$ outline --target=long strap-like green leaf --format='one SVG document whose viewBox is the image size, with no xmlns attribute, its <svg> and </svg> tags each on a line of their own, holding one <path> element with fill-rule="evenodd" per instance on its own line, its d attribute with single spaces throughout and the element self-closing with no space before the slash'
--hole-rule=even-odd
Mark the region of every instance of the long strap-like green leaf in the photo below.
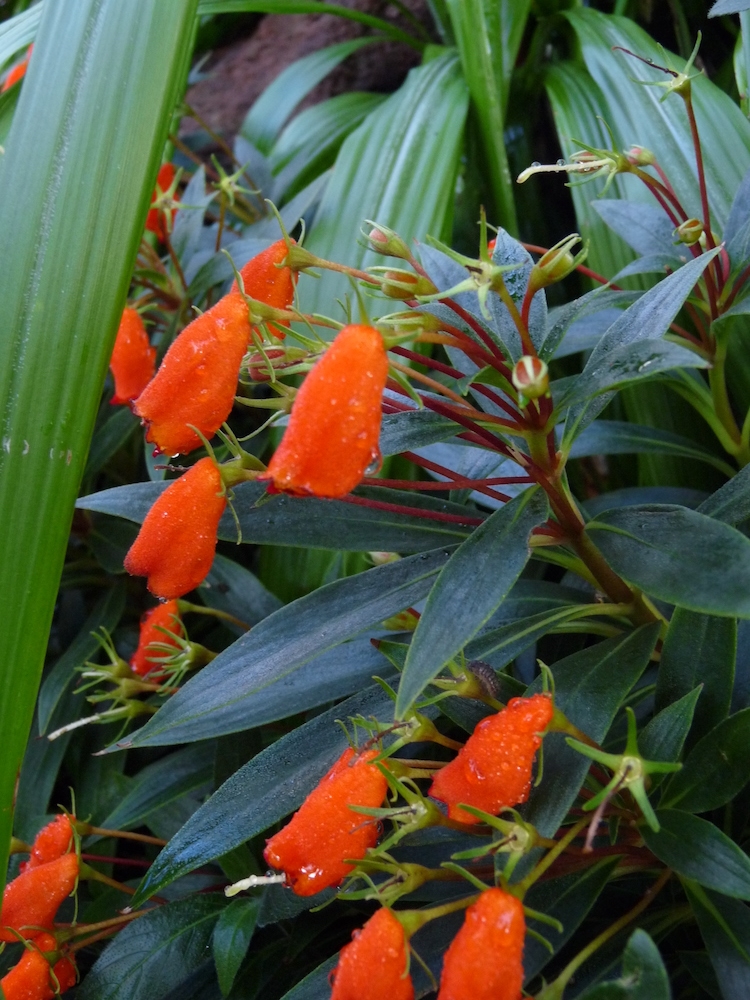
<svg viewBox="0 0 750 1000">
<path fill-rule="evenodd" d="M 13 786 L 28 736 L 77 487 L 83 469 L 101 389 L 171 115 L 184 80 L 198 0 L 47 0 L 29 69 L 0 164 L 0 573 L 0 879 L 4 876 L 11 827 Z"/>
</svg>

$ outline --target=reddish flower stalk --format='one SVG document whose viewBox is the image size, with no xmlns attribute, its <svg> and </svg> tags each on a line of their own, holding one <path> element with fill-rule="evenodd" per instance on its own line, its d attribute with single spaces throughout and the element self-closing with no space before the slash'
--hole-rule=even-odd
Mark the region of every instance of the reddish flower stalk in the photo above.
<svg viewBox="0 0 750 1000">
<path fill-rule="evenodd" d="M 405 506 L 352 495 L 347 495 L 339 499 L 344 502 L 374 509 L 378 509 L 400 514 L 415 516 L 422 518 L 445 522 L 472 525 L 478 525 L 483 523 L 484 519 L 429 510 L 422 508 Z"/>
<path fill-rule="evenodd" d="M 378 826 L 366 816 L 352 810 L 349 806 L 380 807 L 387 793 L 387 781 L 381 771 L 371 762 L 377 755 L 376 749 L 359 754 L 348 748 L 311 792 L 286 826 L 267 841 L 264 857 L 268 864 L 284 872 L 288 881 L 296 895 L 309 896 L 341 882 L 353 867 L 346 859 L 360 859 L 377 842 Z"/>
</svg>

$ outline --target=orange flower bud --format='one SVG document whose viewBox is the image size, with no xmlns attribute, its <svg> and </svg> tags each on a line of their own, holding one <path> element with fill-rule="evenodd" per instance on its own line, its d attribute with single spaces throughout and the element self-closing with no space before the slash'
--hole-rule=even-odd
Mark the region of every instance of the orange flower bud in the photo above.
<svg viewBox="0 0 750 1000">
<path fill-rule="evenodd" d="M 239 293 L 230 293 L 187 326 L 170 346 L 155 377 L 146 387 L 134 404 L 134 411 L 148 426 L 146 438 L 167 455 L 185 454 L 200 446 L 202 440 L 188 424 L 197 428 L 209 439 L 227 418 L 233 406 L 239 370 L 250 336 L 247 306 Z"/>
<path fill-rule="evenodd" d="M 371 762 L 378 752 L 371 750 L 359 755 L 353 749 L 347 749 L 306 799 L 287 825 L 267 841 L 264 856 L 269 865 L 285 872 L 287 881 L 298 896 L 309 896 L 341 882 L 353 867 L 344 859 L 359 859 L 376 843 L 378 835 L 377 824 L 349 808 L 353 805 L 376 808 L 382 804 L 387 792 L 387 782 L 381 771 Z"/>
<path fill-rule="evenodd" d="M 293 304 L 296 276 L 289 267 L 279 267 L 287 256 L 288 250 L 286 242 L 282 239 L 273 244 L 249 261 L 240 271 L 245 293 L 249 297 L 277 309 L 287 309 Z M 280 339 L 284 339 L 284 333 L 269 325 L 270 331 Z M 238 282 L 232 284 L 231 292 L 238 292 Z"/>
<path fill-rule="evenodd" d="M 15 65 L 8 74 L 0 89 L 0 93 L 4 93 L 25 76 L 33 48 L 33 43 L 29 48 L 24 59 Z"/>
<path fill-rule="evenodd" d="M 0 916 L 0 941 L 13 942 L 18 941 L 18 932 L 29 938 L 36 937 L 40 932 L 39 928 L 51 928 L 58 909 L 65 898 L 71 894 L 78 878 L 79 862 L 76 853 L 67 853 L 56 859 L 27 870 L 12 881 L 5 888 Z"/>
<path fill-rule="evenodd" d="M 367 922 L 360 931 L 355 931 L 352 942 L 341 949 L 338 965 L 334 972 L 331 1000 L 414 1000 L 414 991 L 412 981 L 408 971 L 408 958 L 403 926 L 388 908 L 381 908 Z"/>
<path fill-rule="evenodd" d="M 39 831 L 32 845 L 29 861 L 21 865 L 21 872 L 38 867 L 49 862 L 57 859 L 75 849 L 73 830 L 69 817 L 65 814 L 61 814 Z"/>
<path fill-rule="evenodd" d="M 175 599 L 153 607 L 142 616 L 140 627 L 139 644 L 130 661 L 131 668 L 138 676 L 143 677 L 155 671 L 160 673 L 160 664 L 152 658 L 163 654 L 149 646 L 153 643 L 166 644 L 178 649 L 179 644 L 166 635 L 164 630 L 178 636 L 182 634 L 178 603 Z"/>
<path fill-rule="evenodd" d="M 286 432 L 263 478 L 270 478 L 276 490 L 302 495 L 336 498 L 346 495 L 357 485 L 370 465 L 379 460 L 378 442 L 381 422 L 381 400 L 388 373 L 388 360 L 381 335 L 375 328 L 363 325 L 350 325 L 343 328 L 308 375 L 296 396 Z"/>
<path fill-rule="evenodd" d="M 115 381 L 115 393 L 111 400 L 111 404 L 125 404 L 139 396 L 149 382 L 154 377 L 156 349 L 152 347 L 139 313 L 131 308 L 126 308 L 123 313 L 117 334 L 109 366 Z"/>
<path fill-rule="evenodd" d="M 549 695 L 537 694 L 527 698 L 512 698 L 502 711 L 479 722 L 470 738 L 454 759 L 435 775 L 429 795 L 447 804 L 449 818 L 469 824 L 478 823 L 477 817 L 459 808 L 457 803 L 463 803 L 493 814 L 526 801 L 530 791 L 532 766 L 541 741 L 539 734 L 551 722 L 554 709 Z"/>
<path fill-rule="evenodd" d="M 165 210 L 157 207 L 148 210 L 145 229 L 153 233 L 163 242 L 166 238 L 167 232 L 171 232 L 172 222 L 176 209 Z M 163 163 L 160 168 L 157 177 L 156 187 L 152 195 L 151 202 L 152 204 L 171 187 L 175 177 L 176 171 L 172 163 Z M 169 223 L 165 222 L 168 215 Z"/>
<path fill-rule="evenodd" d="M 57 943 L 50 934 L 42 934 L 37 937 L 34 948 L 27 949 L 17 964 L 0 982 L 5 1000 L 51 1000 L 55 995 L 52 979 L 50 975 L 50 964 L 43 953 L 57 953 Z M 72 957 L 59 958 L 54 967 L 54 972 L 59 988 L 59 994 L 63 993 L 76 983 L 76 969 Z"/>
<path fill-rule="evenodd" d="M 523 980 L 522 960 L 525 932 L 525 921 L 522 903 L 515 897 L 499 888 L 491 888 L 481 894 L 477 902 L 468 908 L 464 923 L 445 954 L 439 991 L 437 1000 L 520 1000 Z"/>
<path fill-rule="evenodd" d="M 147 586 L 153 595 L 169 600 L 179 597 L 198 586 L 209 572 L 214 556 L 217 539 L 218 524 L 227 504 L 220 469 L 212 458 L 206 457 L 200 460 L 178 479 L 172 482 L 156 501 L 146 516 L 138 536 L 125 557 L 124 564 L 129 574 L 148 576 Z"/>
</svg>

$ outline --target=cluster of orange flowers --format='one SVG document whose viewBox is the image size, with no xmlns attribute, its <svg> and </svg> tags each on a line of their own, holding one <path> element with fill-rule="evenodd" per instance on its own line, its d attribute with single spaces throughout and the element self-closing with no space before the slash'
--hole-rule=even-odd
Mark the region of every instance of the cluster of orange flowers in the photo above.
<svg viewBox="0 0 750 1000">
<path fill-rule="evenodd" d="M 213 306 L 190 323 L 175 339 L 154 375 L 154 353 L 139 315 L 131 308 L 124 311 L 111 362 L 116 389 L 112 402 L 129 403 L 147 426 L 146 439 L 167 455 L 188 454 L 215 435 L 232 410 L 242 360 L 258 331 L 250 322 L 246 297 L 278 310 L 288 310 L 294 298 L 293 272 L 283 264 L 289 250 L 286 241 L 280 240 L 247 263 L 240 273 L 244 294 L 236 284 Z M 342 329 L 306 378 L 295 399 L 286 432 L 266 471 L 254 476 L 269 481 L 269 491 L 332 498 L 345 496 L 359 481 L 378 454 L 382 396 L 389 368 L 383 337 L 373 326 L 349 325 Z M 227 491 L 244 472 L 218 465 L 212 457 L 204 457 L 168 486 L 153 506 L 124 562 L 130 574 L 147 576 L 149 591 L 164 600 L 176 599 L 196 587 L 206 577 L 214 557 L 219 522 L 227 507 Z M 284 338 L 283 322 L 272 328 L 273 335 Z"/>
<path fill-rule="evenodd" d="M 378 824 L 355 810 L 381 807 L 388 793 L 388 759 L 380 761 L 376 749 L 358 753 L 348 748 L 325 775 L 287 825 L 267 841 L 264 856 L 269 865 L 284 872 L 287 884 L 300 896 L 309 896 L 340 883 L 378 841 Z M 459 808 L 460 803 L 494 814 L 527 800 L 534 760 L 545 730 L 552 720 L 554 709 L 550 696 L 539 694 L 526 698 L 513 698 L 503 710 L 480 722 L 458 755 L 435 775 L 429 794 L 449 805 L 449 817 L 468 824 L 479 822 L 477 817 Z M 445 955 L 438 1000 L 519 1000 L 523 977 L 522 959 L 525 925 L 523 906 L 515 896 L 501 888 L 487 888 L 468 908 L 463 926 Z M 408 969 L 408 933 L 398 914 L 385 907 L 376 912 L 341 953 L 334 980 L 332 1000 L 413 1000 L 414 992 Z M 484 959 L 491 953 L 493 957 L 489 966 Z"/>
<path fill-rule="evenodd" d="M 29 860 L 21 865 L 21 874 L 5 887 L 0 915 L 0 942 L 22 942 L 26 948 L 20 960 L 0 981 L 5 1000 L 49 1000 L 73 986 L 76 981 L 76 968 L 72 956 L 63 954 L 54 935 L 54 920 L 60 905 L 75 889 L 79 874 L 79 861 L 75 849 L 73 829 L 68 815 L 60 815 L 40 831 L 32 845 Z"/>
</svg>

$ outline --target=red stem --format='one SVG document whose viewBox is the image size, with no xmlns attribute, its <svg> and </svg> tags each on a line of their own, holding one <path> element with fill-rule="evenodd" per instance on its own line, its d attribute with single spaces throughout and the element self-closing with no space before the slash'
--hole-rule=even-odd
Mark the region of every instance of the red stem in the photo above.
<svg viewBox="0 0 750 1000">
<path fill-rule="evenodd" d="M 467 517 L 460 515 L 443 513 L 422 508 L 415 508 L 349 495 L 341 498 L 344 502 L 374 509 L 384 510 L 393 513 L 404 514 L 422 518 L 454 523 L 458 523 L 477 526 L 483 523 L 483 519 Z"/>
</svg>

